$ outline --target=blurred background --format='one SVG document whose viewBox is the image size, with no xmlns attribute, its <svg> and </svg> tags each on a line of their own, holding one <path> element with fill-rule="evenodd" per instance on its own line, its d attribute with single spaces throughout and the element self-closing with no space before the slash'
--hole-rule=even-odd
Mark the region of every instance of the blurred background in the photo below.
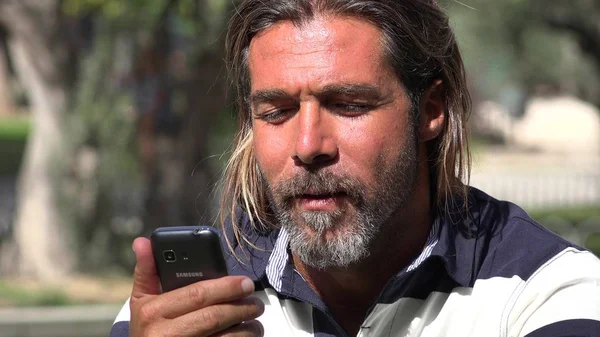
<svg viewBox="0 0 600 337">
<path fill-rule="evenodd" d="M 219 177 L 229 154 L 236 119 L 232 107 L 233 94 L 226 86 L 223 52 L 225 26 L 237 0 L 0 0 L 0 336 L 105 336 L 120 306 L 128 296 L 134 257 L 130 247 L 133 237 L 149 234 L 155 227 L 170 225 L 213 224 L 216 215 Z M 439 4 L 448 10 L 465 58 L 474 104 L 470 122 L 474 163 L 471 184 L 498 198 L 510 200 L 524 207 L 539 223 L 600 255 L 600 3 L 596 0 L 555 1 L 539 0 L 442 0 Z"/>
</svg>

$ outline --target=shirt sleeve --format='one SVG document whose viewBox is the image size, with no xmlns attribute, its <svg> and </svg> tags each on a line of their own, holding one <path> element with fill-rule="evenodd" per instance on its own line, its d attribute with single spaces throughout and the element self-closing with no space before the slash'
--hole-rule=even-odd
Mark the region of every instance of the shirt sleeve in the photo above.
<svg viewBox="0 0 600 337">
<path fill-rule="evenodd" d="M 116 318 L 110 331 L 109 337 L 129 337 L 130 308 L 129 303 L 129 298 L 120 311 Z"/>
<path fill-rule="evenodd" d="M 512 298 L 507 322 L 506 337 L 575 337 L 600 336 L 600 260 L 590 252 L 579 250 L 575 248 L 568 248 L 555 256 L 537 270 L 523 286 L 515 292 Z"/>
</svg>

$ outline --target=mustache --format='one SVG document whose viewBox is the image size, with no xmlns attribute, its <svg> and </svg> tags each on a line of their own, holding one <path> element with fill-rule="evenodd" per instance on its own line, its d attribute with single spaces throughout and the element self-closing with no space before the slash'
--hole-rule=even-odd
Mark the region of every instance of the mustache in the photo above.
<svg viewBox="0 0 600 337">
<path fill-rule="evenodd" d="M 365 187 L 360 181 L 353 177 L 345 175 L 341 175 L 328 171 L 304 171 L 295 175 L 290 179 L 280 182 L 273 186 L 273 193 L 278 199 L 286 204 L 291 203 L 294 198 L 304 195 L 322 195 L 345 194 L 356 204 L 363 204 L 365 200 Z"/>
</svg>

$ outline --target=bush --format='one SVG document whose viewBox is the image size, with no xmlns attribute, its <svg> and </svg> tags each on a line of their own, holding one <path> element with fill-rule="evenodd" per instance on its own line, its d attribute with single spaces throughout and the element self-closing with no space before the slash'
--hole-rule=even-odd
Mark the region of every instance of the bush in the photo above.
<svg viewBox="0 0 600 337">
<path fill-rule="evenodd" d="M 2 153 L 2 160 L 0 160 L 0 175 L 15 175 L 18 173 L 24 152 L 26 143 L 30 128 L 30 120 L 28 117 L 18 116 L 16 117 L 4 117 L 0 119 L 0 153 Z"/>
<path fill-rule="evenodd" d="M 528 213 L 537 221 L 560 234 L 561 230 L 549 223 L 550 219 L 558 219 L 568 225 L 573 229 L 588 232 L 592 232 L 583 240 L 582 244 L 588 249 L 600 257 L 600 206 L 586 206 L 563 208 L 553 209 L 533 210 Z M 585 224 L 585 228 L 580 227 Z"/>
</svg>

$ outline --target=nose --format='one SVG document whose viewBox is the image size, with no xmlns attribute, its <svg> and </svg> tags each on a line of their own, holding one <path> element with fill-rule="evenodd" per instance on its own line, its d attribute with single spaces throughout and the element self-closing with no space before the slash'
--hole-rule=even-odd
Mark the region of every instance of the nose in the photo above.
<svg viewBox="0 0 600 337">
<path fill-rule="evenodd" d="M 306 102 L 302 104 L 298 113 L 298 131 L 293 159 L 299 164 L 310 165 L 326 164 L 336 158 L 338 154 L 338 146 L 333 135 L 332 125 L 329 125 L 332 121 L 325 120 L 327 116 L 322 116 L 318 102 Z"/>
</svg>

